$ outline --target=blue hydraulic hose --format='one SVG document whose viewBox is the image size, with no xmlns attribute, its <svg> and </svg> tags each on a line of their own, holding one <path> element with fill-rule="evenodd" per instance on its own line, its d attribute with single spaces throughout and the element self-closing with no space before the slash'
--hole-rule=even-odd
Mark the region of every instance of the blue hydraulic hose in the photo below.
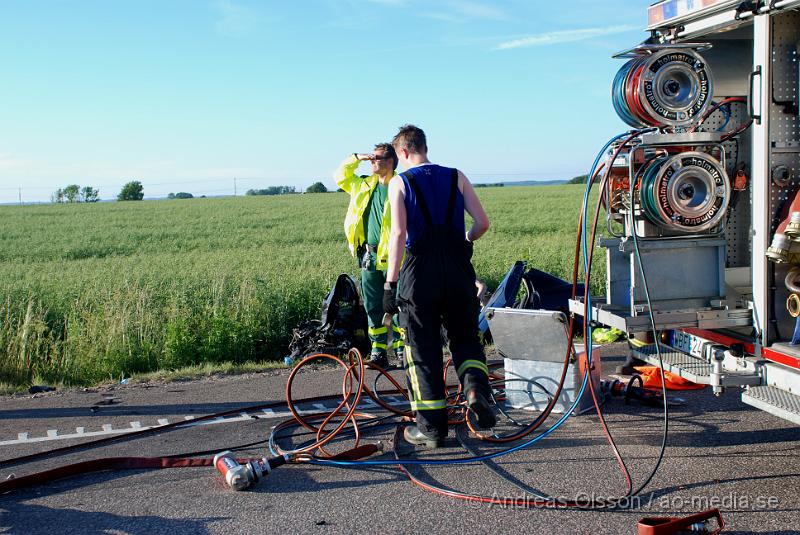
<svg viewBox="0 0 800 535">
<path fill-rule="evenodd" d="M 731 112 L 729 108 L 729 103 L 720 107 L 720 112 L 721 110 L 725 118 L 724 123 L 719 126 L 716 131 L 718 132 L 722 131 L 726 128 L 730 121 L 731 117 Z"/>
<path fill-rule="evenodd" d="M 587 179 L 587 183 L 583 199 L 582 210 L 583 215 L 581 223 L 581 252 L 583 256 L 584 266 L 584 273 L 589 274 L 589 268 L 587 242 L 587 227 L 588 201 L 594 176 L 598 166 L 603 156 L 613 143 L 629 134 L 627 132 L 618 135 L 609 140 L 599 152 L 593 164 Z M 591 319 L 592 315 L 590 281 L 586 281 L 586 302 L 585 306 L 586 314 L 584 320 L 586 327 L 587 335 L 584 341 L 587 358 L 587 362 L 591 364 L 591 352 L 592 328 Z M 609 162 L 608 165 L 613 165 L 613 162 Z"/>
<path fill-rule="evenodd" d="M 589 274 L 589 269 L 587 243 L 587 227 L 588 199 L 592 184 L 592 178 L 596 172 L 598 164 L 603 156 L 613 143 L 622 138 L 631 135 L 634 131 L 629 131 L 618 135 L 609 140 L 597 155 L 587 180 L 587 184 L 584 195 L 582 208 L 584 216 L 581 223 L 581 252 L 583 256 L 584 264 L 584 272 Z M 592 313 L 591 302 L 591 294 L 589 282 L 587 279 L 587 287 L 586 316 L 584 320 L 587 326 L 587 338 L 591 342 L 591 317 Z M 640 134 L 646 132 L 656 130 L 655 128 L 646 128 L 635 132 Z M 587 351 L 587 356 L 591 363 L 591 352 Z M 609 166 L 613 165 L 613 162 L 608 162 Z"/>
<path fill-rule="evenodd" d="M 627 135 L 627 133 L 622 133 L 609 140 L 599 152 L 593 164 L 588 177 L 583 199 L 582 210 L 583 216 L 581 219 L 581 252 L 583 256 L 584 268 L 584 273 L 588 275 L 589 269 L 587 242 L 587 229 L 588 201 L 593 182 L 593 178 L 597 170 L 597 168 L 603 156 L 613 143 Z M 587 359 L 587 364 L 591 364 L 592 317 L 591 298 L 590 282 L 587 278 L 586 285 L 586 297 L 584 322 L 587 334 L 584 343 Z M 612 161 L 607 165 L 613 165 Z M 580 400 L 579 396 L 576 400 L 576 402 Z M 589 376 L 587 372 L 585 379 Z"/>
<path fill-rule="evenodd" d="M 625 123 L 634 128 L 639 127 L 643 124 L 635 115 L 628 104 L 625 93 L 626 91 L 626 83 L 628 80 L 628 75 L 632 69 L 636 67 L 638 63 L 638 58 L 634 58 L 629 61 L 620 68 L 615 77 L 612 83 L 612 103 L 617 114 Z"/>
</svg>

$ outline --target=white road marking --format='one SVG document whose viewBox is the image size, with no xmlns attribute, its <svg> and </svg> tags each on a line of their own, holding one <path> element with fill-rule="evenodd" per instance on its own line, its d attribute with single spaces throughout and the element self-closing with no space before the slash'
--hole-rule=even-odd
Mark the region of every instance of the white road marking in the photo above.
<svg viewBox="0 0 800 535">
<path fill-rule="evenodd" d="M 130 421 L 127 427 L 115 427 L 108 423 L 100 425 L 101 430 L 89 431 L 83 426 L 75 427 L 75 433 L 61 433 L 56 429 L 48 429 L 45 436 L 33 436 L 28 432 L 19 432 L 16 439 L 0 441 L 0 446 L 7 446 L 56 440 L 64 440 L 120 434 L 124 434 L 158 427 L 169 424 L 169 420 L 165 418 L 157 419 L 158 425 L 145 426 L 141 421 Z M 262 409 L 258 415 L 245 412 L 241 412 L 239 416 L 223 418 L 197 422 L 191 422 L 198 417 L 194 415 L 187 415 L 182 418 L 187 422 L 176 427 L 184 428 L 233 423 L 258 419 L 281 419 L 293 417 L 289 410 L 277 411 L 270 409 Z M 298 409 L 297 412 L 302 415 L 317 413 L 321 410 L 332 410 L 339 404 L 332 402 L 331 407 L 321 403 L 312 404 L 313 409 Z"/>
</svg>

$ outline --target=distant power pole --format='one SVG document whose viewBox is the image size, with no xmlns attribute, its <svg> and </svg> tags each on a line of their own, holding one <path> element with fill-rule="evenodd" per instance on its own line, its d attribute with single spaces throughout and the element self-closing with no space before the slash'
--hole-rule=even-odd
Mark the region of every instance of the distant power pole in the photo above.
<svg viewBox="0 0 800 535">
<path fill-rule="evenodd" d="M 21 207 L 23 205 L 22 196 L 22 189 L 23 188 L 19 187 L 19 203 Z"/>
<path fill-rule="evenodd" d="M 234 176 L 234 196 L 237 196 L 237 180 Z"/>
</svg>

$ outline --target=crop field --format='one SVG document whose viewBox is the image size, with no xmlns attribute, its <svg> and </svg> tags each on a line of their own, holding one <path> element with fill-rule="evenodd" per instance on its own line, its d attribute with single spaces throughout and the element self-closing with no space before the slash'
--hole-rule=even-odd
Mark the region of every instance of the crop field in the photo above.
<svg viewBox="0 0 800 535">
<path fill-rule="evenodd" d="M 52 384 L 82 385 L 121 378 L 136 373 L 214 362 L 272 361 L 285 355 L 291 329 L 304 319 L 318 317 L 321 302 L 338 274 L 358 271 L 346 248 L 341 226 L 349 197 L 342 193 L 82 204 L 0 207 L 0 383 L 23 385 L 40 380 Z M 576 226 L 583 186 L 534 186 L 478 189 L 492 223 L 491 231 L 475 245 L 474 263 L 478 274 L 492 289 L 516 260 L 527 260 L 530 265 L 568 279 L 571 273 Z M 593 270 L 594 286 L 599 288 L 603 268 L 599 262 Z"/>
</svg>

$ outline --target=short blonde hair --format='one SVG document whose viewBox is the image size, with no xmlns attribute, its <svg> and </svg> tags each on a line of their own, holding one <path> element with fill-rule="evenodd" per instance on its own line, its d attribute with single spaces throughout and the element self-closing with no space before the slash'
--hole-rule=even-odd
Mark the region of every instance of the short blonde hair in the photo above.
<svg viewBox="0 0 800 535">
<path fill-rule="evenodd" d="M 411 153 L 427 153 L 427 145 L 425 133 L 422 129 L 414 125 L 407 124 L 400 127 L 399 132 L 393 137 L 392 144 L 396 150 L 398 148 L 403 148 L 407 150 Z"/>
</svg>

